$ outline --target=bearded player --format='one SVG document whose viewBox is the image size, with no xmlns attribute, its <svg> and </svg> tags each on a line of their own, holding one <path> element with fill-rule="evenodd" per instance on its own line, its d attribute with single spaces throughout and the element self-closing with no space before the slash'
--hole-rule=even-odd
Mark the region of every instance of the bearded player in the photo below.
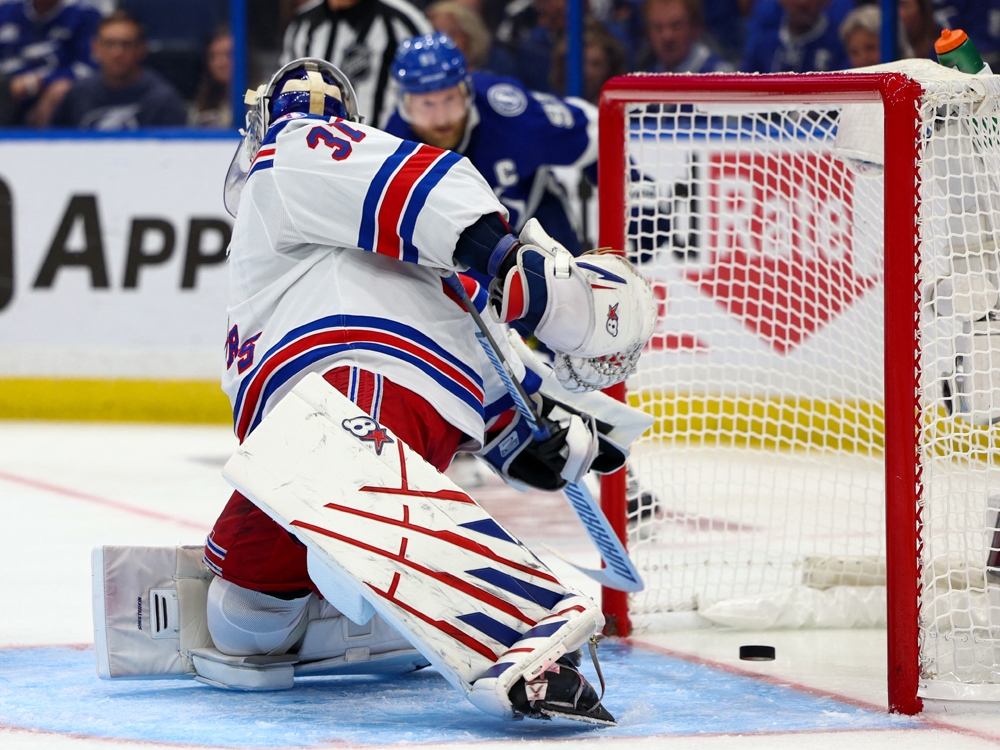
<svg viewBox="0 0 1000 750">
<path fill-rule="evenodd" d="M 572 222 L 564 189 L 552 173 L 551 167 L 562 166 L 582 169 L 592 183 L 596 184 L 597 134 L 597 109 L 580 98 L 563 98 L 526 89 L 517 79 L 476 72 L 468 73 L 464 55 L 447 35 L 438 32 L 402 41 L 397 50 L 392 70 L 400 91 L 399 103 L 385 130 L 393 135 L 462 153 L 483 176 L 509 212 L 511 225 L 518 231 L 533 217 L 538 219 L 548 234 L 576 256 L 584 251 Z"/>
</svg>

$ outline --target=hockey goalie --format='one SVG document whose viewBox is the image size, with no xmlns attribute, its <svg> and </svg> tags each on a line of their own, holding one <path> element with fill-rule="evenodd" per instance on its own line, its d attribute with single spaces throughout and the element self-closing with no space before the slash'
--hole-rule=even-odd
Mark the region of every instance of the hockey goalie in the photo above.
<svg viewBox="0 0 1000 750">
<path fill-rule="evenodd" d="M 333 66 L 318 59 L 291 61 L 248 98 L 247 128 L 226 180 L 227 207 L 236 217 L 229 254 L 230 294 L 223 385 L 231 400 L 240 447 L 223 472 L 236 489 L 202 547 L 167 549 L 104 547 L 94 551 L 95 634 L 99 673 L 106 678 L 191 677 L 211 685 L 246 690 L 288 689 L 297 675 L 404 672 L 432 665 L 478 708 L 496 717 L 562 718 L 613 725 L 601 696 L 579 670 L 582 648 L 594 650 L 604 619 L 595 602 L 566 585 L 443 473 L 458 451 L 476 452 L 510 483 L 554 490 L 579 481 L 588 470 L 612 471 L 622 467 L 629 445 L 648 425 L 643 416 L 593 391 L 628 377 L 652 331 L 655 311 L 650 287 L 621 256 L 597 253 L 574 258 L 532 221 L 517 237 L 510 233 L 504 208 L 467 160 L 454 153 L 396 138 L 363 123 L 350 82 Z M 495 279 L 487 291 L 467 277 L 462 284 L 477 307 L 491 312 L 496 341 L 549 432 L 545 441 L 532 436 L 478 342 L 471 317 L 442 277 L 470 269 Z M 519 319 L 555 354 L 554 371 L 537 361 L 524 365 L 501 326 Z"/>
</svg>

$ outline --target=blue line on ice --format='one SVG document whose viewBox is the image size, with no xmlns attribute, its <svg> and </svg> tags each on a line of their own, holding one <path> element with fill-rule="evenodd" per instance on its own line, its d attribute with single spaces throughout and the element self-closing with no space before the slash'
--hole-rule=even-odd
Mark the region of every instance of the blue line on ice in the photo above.
<svg viewBox="0 0 1000 750">
<path fill-rule="evenodd" d="M 916 721 L 771 684 L 618 643 L 606 643 L 599 649 L 608 686 L 605 704 L 621 723 L 615 728 L 599 728 L 571 722 L 506 722 L 484 715 L 461 697 L 433 670 L 391 677 L 300 678 L 293 690 L 270 693 L 238 693 L 214 689 L 189 680 L 153 681 L 102 681 L 96 677 L 93 652 L 61 647 L 0 650 L 0 726 L 14 727 L 114 739 L 246 748 L 311 747 L 332 743 L 364 744 L 427 743 L 514 739 L 564 739 L 587 736 L 640 736 L 920 728 Z"/>
</svg>

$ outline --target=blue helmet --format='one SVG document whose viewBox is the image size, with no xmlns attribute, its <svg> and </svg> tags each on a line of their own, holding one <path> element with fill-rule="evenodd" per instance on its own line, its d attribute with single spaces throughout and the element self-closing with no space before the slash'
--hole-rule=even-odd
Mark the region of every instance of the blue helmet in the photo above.
<svg viewBox="0 0 1000 750">
<path fill-rule="evenodd" d="M 267 108 L 270 123 L 284 115 L 295 112 L 358 120 L 357 98 L 349 81 L 339 69 L 323 60 L 303 58 L 285 65 L 273 76 L 263 92 L 264 103 Z"/>
<path fill-rule="evenodd" d="M 405 40 L 398 46 L 393 64 L 393 74 L 403 92 L 409 94 L 429 93 L 453 87 L 465 83 L 467 76 L 466 59 L 452 39 L 441 31 Z"/>
<path fill-rule="evenodd" d="M 271 124 L 278 118 L 294 113 L 339 117 L 355 122 L 364 123 L 359 111 L 357 96 L 349 80 L 339 69 L 328 62 L 314 58 L 301 58 L 290 62 L 278 70 L 266 84 L 247 92 L 244 101 L 251 106 L 246 116 L 246 127 L 242 132 L 244 137 L 234 157 L 227 175 L 224 195 L 226 208 L 235 217 L 241 191 L 251 165 Z"/>
</svg>

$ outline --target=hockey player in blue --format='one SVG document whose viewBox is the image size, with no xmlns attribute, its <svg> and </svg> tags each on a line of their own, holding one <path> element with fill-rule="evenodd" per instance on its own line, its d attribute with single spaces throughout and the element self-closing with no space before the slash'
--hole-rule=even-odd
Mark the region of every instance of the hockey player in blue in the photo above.
<svg viewBox="0 0 1000 750">
<path fill-rule="evenodd" d="M 0 109 L 4 108 L 2 103 L 9 96 L 9 111 L 0 111 L 0 124 L 23 124 L 44 125 L 72 83 L 93 73 L 95 67 L 91 55 L 91 41 L 100 20 L 100 12 L 79 0 L 12 0 L 0 4 L 0 84 L 8 90 L 0 94 Z"/>
<path fill-rule="evenodd" d="M 385 130 L 395 136 L 462 153 L 472 162 L 510 213 L 510 226 L 518 232 L 531 217 L 537 218 L 551 236 L 577 256 L 584 250 L 569 215 L 565 192 L 552 174 L 550 166 L 582 167 L 590 180 L 596 183 L 597 131 L 597 109 L 582 100 L 529 91 L 518 80 L 482 73 L 467 73 L 465 57 L 448 36 L 439 32 L 403 41 L 397 51 L 393 69 L 402 97 Z"/>
</svg>

